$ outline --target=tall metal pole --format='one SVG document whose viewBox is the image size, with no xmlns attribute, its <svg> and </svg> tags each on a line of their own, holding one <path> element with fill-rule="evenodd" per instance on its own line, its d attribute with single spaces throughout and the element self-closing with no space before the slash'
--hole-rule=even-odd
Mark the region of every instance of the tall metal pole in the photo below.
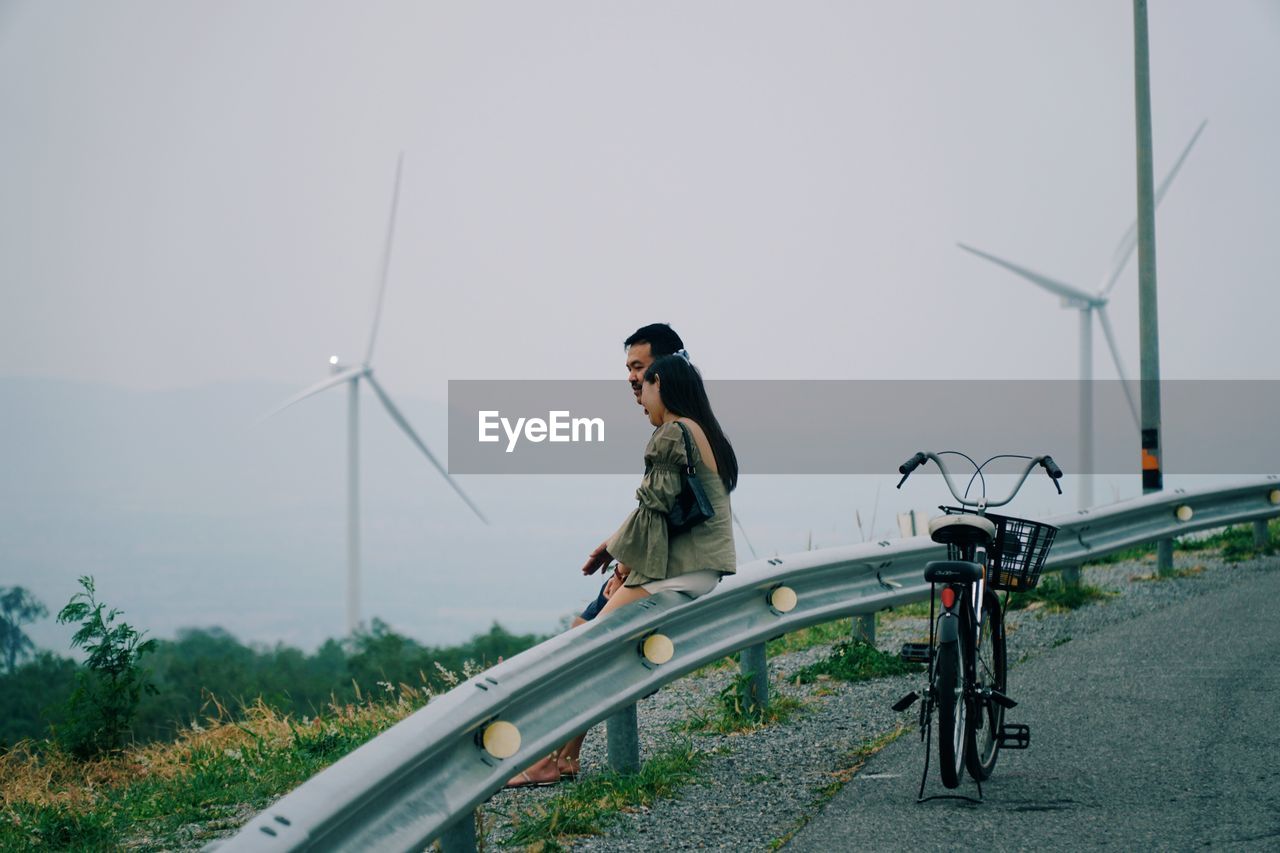
<svg viewBox="0 0 1280 853">
<path fill-rule="evenodd" d="M 348 561 L 347 596 L 347 637 L 353 637 L 360 626 L 360 587 L 359 574 L 360 570 L 359 511 L 359 471 L 358 458 L 359 446 L 358 423 L 358 376 L 349 382 L 348 429 Z"/>
<path fill-rule="evenodd" d="M 1147 0 L 1133 0 L 1134 23 L 1135 90 L 1137 178 L 1140 345 L 1141 453 L 1144 494 L 1163 490 L 1160 404 L 1157 287 L 1149 55 Z M 1165 573 L 1172 569 L 1172 541 L 1163 539 L 1158 545 L 1158 571 Z"/>
<path fill-rule="evenodd" d="M 1079 309 L 1080 318 L 1079 415 L 1078 434 L 1079 450 L 1078 507 L 1082 510 L 1092 509 L 1094 500 L 1094 440 L 1092 370 L 1092 328 L 1094 305 L 1087 305 Z M 1081 582 L 1080 565 L 1063 567 L 1061 575 L 1063 583 L 1068 587 L 1079 587 Z"/>
<path fill-rule="evenodd" d="M 1089 306 L 1080 309 L 1080 347 L 1079 438 L 1080 452 L 1079 509 L 1088 509 L 1093 507 L 1093 469 L 1094 465 L 1092 363 L 1092 333 L 1093 307 Z"/>
</svg>

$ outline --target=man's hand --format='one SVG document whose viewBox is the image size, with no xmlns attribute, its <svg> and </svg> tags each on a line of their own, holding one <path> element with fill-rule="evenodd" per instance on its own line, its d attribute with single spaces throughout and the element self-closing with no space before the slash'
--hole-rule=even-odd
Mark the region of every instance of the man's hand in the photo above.
<svg viewBox="0 0 1280 853">
<path fill-rule="evenodd" d="M 592 551 L 582 569 L 583 575 L 590 575 L 607 566 L 613 559 L 607 550 L 607 540 Z"/>
</svg>

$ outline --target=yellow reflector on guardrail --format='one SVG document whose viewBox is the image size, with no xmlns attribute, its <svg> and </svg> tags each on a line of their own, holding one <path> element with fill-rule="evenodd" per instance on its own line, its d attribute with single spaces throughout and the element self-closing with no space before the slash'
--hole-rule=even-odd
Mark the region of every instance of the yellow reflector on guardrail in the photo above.
<svg viewBox="0 0 1280 853">
<path fill-rule="evenodd" d="M 648 662 L 659 665 L 664 664 L 671 660 L 674 654 L 674 644 L 667 636 L 655 633 L 647 637 L 642 643 L 641 652 L 643 656 Z"/>
<path fill-rule="evenodd" d="M 798 600 L 798 596 L 792 588 L 785 586 L 778 586 L 771 590 L 768 597 L 769 603 L 772 608 L 780 613 L 788 613 L 796 607 Z"/>
<path fill-rule="evenodd" d="M 521 744 L 521 736 L 517 727 L 512 723 L 500 720 L 492 723 L 485 729 L 482 738 L 483 747 L 490 754 L 499 759 L 509 758 L 518 752 Z"/>
</svg>

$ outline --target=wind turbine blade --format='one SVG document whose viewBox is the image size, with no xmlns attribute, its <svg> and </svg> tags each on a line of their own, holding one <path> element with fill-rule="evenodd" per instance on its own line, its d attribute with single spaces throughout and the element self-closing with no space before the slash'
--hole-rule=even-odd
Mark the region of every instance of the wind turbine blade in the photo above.
<svg viewBox="0 0 1280 853">
<path fill-rule="evenodd" d="M 397 215 L 403 162 L 404 156 L 402 151 L 398 158 L 390 213 L 380 272 L 378 294 L 375 306 L 375 313 L 365 360 L 366 365 L 371 362 L 387 283 Z"/>
<path fill-rule="evenodd" d="M 479 509 L 462 490 L 449 474 L 445 468 L 430 451 L 409 424 L 407 420 L 393 403 L 378 382 L 369 373 L 366 378 L 393 420 L 406 434 L 413 443 L 417 446 L 463 500 L 484 523 L 488 524 L 487 519 Z"/>
<path fill-rule="evenodd" d="M 962 243 L 956 243 L 959 247 L 1023 277 L 1049 291 L 1065 298 L 1091 304 L 1095 302 L 1097 298 L 1082 290 L 1028 269 Z"/>
<path fill-rule="evenodd" d="M 362 366 L 357 366 L 338 372 L 290 397 L 261 417 L 258 421 L 264 421 L 302 400 L 319 393 L 329 388 L 360 376 L 366 372 L 366 368 Z"/>
<path fill-rule="evenodd" d="M 1105 305 L 1099 305 L 1098 310 L 1098 317 L 1106 340 L 1114 361 L 1129 407 L 1134 418 L 1135 423 L 1141 426 L 1141 420 L 1122 362 L 1112 327 L 1107 314 Z"/>
<path fill-rule="evenodd" d="M 1158 206 L 1170 185 L 1180 170 L 1184 162 L 1206 126 L 1207 126 L 1207 119 L 1202 121 L 1181 154 L 1168 174 L 1156 190 L 1154 196 L 1154 203 Z"/>
<path fill-rule="evenodd" d="M 758 559 L 757 554 L 749 539 L 745 530 L 736 512 L 732 512 L 732 521 L 737 524 L 745 542 L 752 555 L 753 559 Z"/>
<path fill-rule="evenodd" d="M 1101 293 L 1104 297 L 1112 290 L 1136 247 L 1137 239 L 1137 224 L 1136 219 L 1126 232 L 1113 254 L 1109 276 L 1101 289 Z M 1196 142 L 1207 124 L 1207 120 L 1203 120 L 1176 162 L 1154 193 L 1154 204 L 1157 208 Z"/>
</svg>

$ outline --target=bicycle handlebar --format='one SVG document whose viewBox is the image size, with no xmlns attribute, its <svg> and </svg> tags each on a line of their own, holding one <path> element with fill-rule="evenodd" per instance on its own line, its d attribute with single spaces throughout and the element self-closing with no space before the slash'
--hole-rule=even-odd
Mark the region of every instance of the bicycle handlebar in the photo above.
<svg viewBox="0 0 1280 853">
<path fill-rule="evenodd" d="M 1042 457 L 1040 463 L 1046 470 L 1049 476 L 1055 481 L 1061 478 L 1064 474 L 1061 470 L 1050 456 L 1047 455 Z"/>
<path fill-rule="evenodd" d="M 897 486 L 900 490 L 902 485 L 916 468 L 930 460 L 936 463 L 952 495 L 961 505 L 983 508 L 1003 506 L 1011 501 L 1036 465 L 1043 467 L 1060 495 L 1062 490 L 1058 481 L 1064 474 L 1051 457 L 1047 455 L 1035 457 L 1028 462 L 1016 484 L 1005 498 L 999 501 L 987 501 L 984 497 L 977 500 L 969 500 L 958 493 L 947 469 L 943 461 L 934 452 L 918 452 L 899 467 L 899 472 L 903 475 Z"/>
<path fill-rule="evenodd" d="M 918 452 L 898 468 L 901 474 L 908 475 L 917 467 L 927 461 L 926 453 Z"/>
</svg>

